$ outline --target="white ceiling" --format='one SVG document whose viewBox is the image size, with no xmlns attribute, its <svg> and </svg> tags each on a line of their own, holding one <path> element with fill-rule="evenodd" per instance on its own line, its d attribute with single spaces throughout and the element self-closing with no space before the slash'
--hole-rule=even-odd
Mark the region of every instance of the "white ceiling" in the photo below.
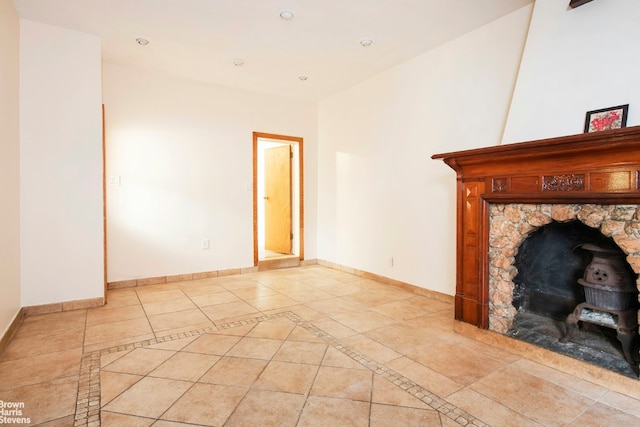
<svg viewBox="0 0 640 427">
<path fill-rule="evenodd" d="M 389 68 L 520 8 L 535 0 L 13 0 L 19 15 L 23 18 L 98 35 L 102 38 L 102 61 L 158 70 L 174 75 L 216 84 L 306 99 L 318 100 L 351 86 Z M 278 13 L 285 8 L 295 13 L 294 20 L 283 21 Z M 359 42 L 363 38 L 370 38 L 375 42 L 369 47 L 362 47 Z M 151 42 L 143 47 L 135 42 L 139 36 Z M 241 67 L 233 66 L 233 59 L 243 59 L 246 64 Z M 309 76 L 307 81 L 298 80 L 301 75 Z"/>
</svg>

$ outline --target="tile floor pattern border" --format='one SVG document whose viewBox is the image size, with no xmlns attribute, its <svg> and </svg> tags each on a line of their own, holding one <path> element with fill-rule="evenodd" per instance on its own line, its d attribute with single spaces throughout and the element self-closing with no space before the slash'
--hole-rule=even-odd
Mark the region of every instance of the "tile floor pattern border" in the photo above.
<svg viewBox="0 0 640 427">
<path fill-rule="evenodd" d="M 435 410 L 462 426 L 487 427 L 490 426 L 402 375 L 347 345 L 291 311 L 286 311 L 275 314 L 260 316 L 239 321 L 235 321 L 210 327 L 204 328 L 107 348 L 86 354 L 82 357 L 74 422 L 74 427 L 101 427 L 100 412 L 100 364 L 102 356 L 110 354 L 187 338 L 200 336 L 208 333 L 281 318 L 285 318 L 306 329 L 315 336 L 360 364 L 426 404 Z"/>
</svg>

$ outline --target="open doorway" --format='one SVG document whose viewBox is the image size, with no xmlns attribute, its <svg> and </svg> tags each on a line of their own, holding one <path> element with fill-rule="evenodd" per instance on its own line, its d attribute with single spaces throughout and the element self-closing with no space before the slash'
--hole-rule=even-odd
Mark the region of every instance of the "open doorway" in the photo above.
<svg viewBox="0 0 640 427">
<path fill-rule="evenodd" d="M 303 138 L 255 132 L 253 136 L 253 202 L 254 240 L 254 266 L 274 261 L 284 266 L 291 266 L 290 261 L 298 262 L 304 258 L 303 181 Z"/>
</svg>

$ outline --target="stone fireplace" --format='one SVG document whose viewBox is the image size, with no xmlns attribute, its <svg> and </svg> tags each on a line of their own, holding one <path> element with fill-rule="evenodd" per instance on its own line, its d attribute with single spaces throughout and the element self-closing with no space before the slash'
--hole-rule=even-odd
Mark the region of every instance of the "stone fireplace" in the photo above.
<svg viewBox="0 0 640 427">
<path fill-rule="evenodd" d="M 457 172 L 457 264 L 455 310 L 456 319 L 502 334 L 507 334 L 512 330 L 517 312 L 513 302 L 516 274 L 515 258 L 522 243 L 535 230 L 553 222 L 564 223 L 576 221 L 596 230 L 606 238 L 610 239 L 623 251 L 636 279 L 640 269 L 640 127 L 615 130 L 434 155 L 433 159 L 442 159 Z"/>
</svg>

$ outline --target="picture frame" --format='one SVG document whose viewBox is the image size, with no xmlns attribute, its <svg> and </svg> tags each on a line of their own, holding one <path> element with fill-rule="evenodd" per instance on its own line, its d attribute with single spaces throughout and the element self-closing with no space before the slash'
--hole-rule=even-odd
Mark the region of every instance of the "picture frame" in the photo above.
<svg viewBox="0 0 640 427">
<path fill-rule="evenodd" d="M 624 128 L 626 126 L 629 103 L 624 105 L 589 111 L 586 114 L 584 129 L 584 133 L 588 133 L 606 130 Z"/>
</svg>

